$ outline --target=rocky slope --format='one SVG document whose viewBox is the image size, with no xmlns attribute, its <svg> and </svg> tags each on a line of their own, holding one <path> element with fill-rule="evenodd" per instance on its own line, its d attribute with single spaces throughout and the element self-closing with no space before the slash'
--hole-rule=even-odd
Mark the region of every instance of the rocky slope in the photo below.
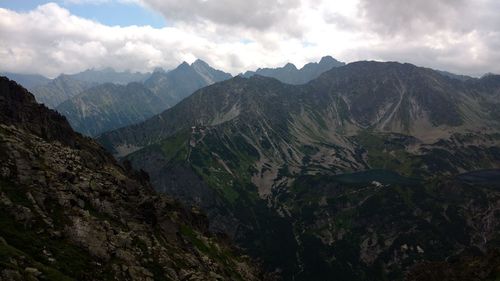
<svg viewBox="0 0 500 281">
<path fill-rule="evenodd" d="M 396 173 L 383 170 L 371 170 L 363 172 L 333 176 L 316 175 L 298 177 L 288 192 L 284 190 L 278 191 L 275 197 L 280 203 L 280 209 L 291 218 L 298 244 L 298 272 L 295 276 L 296 280 L 330 280 L 329 276 L 336 275 L 336 280 L 494 280 L 500 276 L 500 260 L 489 256 L 500 248 L 498 243 L 500 222 L 496 215 L 500 210 L 500 170 L 488 172 L 476 172 L 476 176 L 489 173 L 490 181 L 486 182 L 475 180 L 471 182 L 461 179 L 465 176 L 422 180 L 400 176 Z M 476 265 L 483 264 L 481 268 L 469 265 L 470 269 L 453 268 L 451 261 L 476 260 Z M 436 279 L 438 266 L 448 270 Z M 445 265 L 448 260 L 451 266 Z M 477 274 L 476 278 L 469 278 Z"/>
<path fill-rule="evenodd" d="M 105 84 L 100 85 L 87 90 L 76 96 L 64 102 L 55 109 L 66 117 L 74 130 L 86 135 L 95 136 L 107 131 L 123 127 L 143 121 L 164 110 L 166 106 L 160 98 L 140 83 L 135 82 L 127 85 Z"/>
<path fill-rule="evenodd" d="M 246 78 L 249 78 L 255 75 L 260 75 L 262 76 L 275 78 L 279 80 L 284 83 L 299 85 L 300 84 L 304 84 L 318 77 L 323 73 L 335 67 L 343 66 L 346 64 L 336 60 L 330 56 L 325 56 L 317 63 L 309 63 L 305 65 L 299 70 L 294 64 L 289 63 L 284 66 L 280 68 L 260 68 L 255 71 L 248 71 L 241 75 Z"/>
<path fill-rule="evenodd" d="M 149 184 L 146 175 L 122 167 L 95 142 L 74 132 L 64 117 L 42 105 L 36 104 L 34 97 L 14 82 L 2 77 L 0 83 L 0 280 L 263 280 L 248 258 L 243 257 L 221 237 L 210 236 L 206 217 L 195 209 L 186 208 L 169 198 L 156 194 Z"/>
<path fill-rule="evenodd" d="M 489 184 L 471 186 L 478 191 L 458 201 L 448 200 L 443 192 L 448 189 L 463 191 L 471 187 L 455 181 L 455 176 L 464 172 L 482 169 L 500 168 L 500 143 L 498 106 L 499 76 L 461 81 L 432 70 L 398 63 L 358 62 L 330 70 L 305 85 L 288 85 L 271 78 L 255 76 L 248 79 L 239 77 L 201 89 L 172 108 L 142 123 L 105 134 L 98 140 L 111 151 L 149 173 L 155 189 L 173 195 L 186 203 L 199 206 L 206 211 L 213 222 L 211 229 L 228 233 L 251 254 L 264 260 L 269 270 L 278 270 L 285 278 L 299 280 L 321 280 L 333 275 L 345 280 L 369 280 L 370 273 L 378 277 L 374 280 L 400 280 L 421 260 L 440 261 L 472 247 L 479 247 L 485 251 L 494 247 L 497 219 L 489 213 L 497 208 L 497 191 Z M 454 227 L 464 229 L 464 238 L 434 252 L 409 242 L 433 239 L 438 244 L 446 244 L 455 231 Z M 373 170 L 376 176 L 368 181 L 335 183 L 334 175 Z M 491 221 L 482 243 L 470 240 L 484 232 L 470 222 L 477 219 Z M 459 225 L 436 229 L 441 220 L 454 221 L 445 211 L 452 205 Z M 394 224 L 393 228 L 380 228 L 379 221 Z M 402 253 L 401 247 L 417 253 Z M 427 189 L 437 187 L 437 194 Z M 417 246 L 430 255 L 420 253 Z M 445 214 L 433 213 L 441 209 Z"/>
</svg>

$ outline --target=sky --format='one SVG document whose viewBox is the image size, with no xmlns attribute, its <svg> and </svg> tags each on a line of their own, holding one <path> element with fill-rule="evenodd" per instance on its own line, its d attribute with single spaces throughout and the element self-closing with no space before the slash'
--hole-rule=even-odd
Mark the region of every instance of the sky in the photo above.
<svg viewBox="0 0 500 281">
<path fill-rule="evenodd" d="M 424 0 L 412 1 L 390 0 L 154 0 L 60 0 L 56 1 L 24 0 L 0 0 L 0 72 L 33 73 L 54 77 L 62 73 L 76 73 L 87 69 L 111 67 L 120 71 L 126 70 L 146 72 L 158 67 L 171 69 L 184 61 L 190 63 L 197 59 L 204 60 L 214 67 L 234 74 L 263 67 L 278 67 L 290 62 L 299 67 L 308 62 L 317 61 L 323 56 L 330 55 L 341 61 L 350 62 L 361 60 L 397 61 L 478 77 L 486 73 L 500 73 L 500 0 Z"/>
</svg>

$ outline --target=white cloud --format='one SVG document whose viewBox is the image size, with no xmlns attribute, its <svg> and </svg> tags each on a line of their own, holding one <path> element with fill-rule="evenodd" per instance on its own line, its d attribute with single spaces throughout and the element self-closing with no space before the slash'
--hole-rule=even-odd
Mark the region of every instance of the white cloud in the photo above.
<svg viewBox="0 0 500 281">
<path fill-rule="evenodd" d="M 497 16 L 500 6 L 493 0 L 478 0 L 473 3 L 465 0 L 427 0 L 403 4 L 398 0 L 292 0 L 253 1 L 232 0 L 217 1 L 211 0 L 161 1 L 152 0 L 114 0 L 140 3 L 164 15 L 171 26 L 163 28 L 154 28 L 147 26 L 112 27 L 73 15 L 67 10 L 54 3 L 45 4 L 29 12 L 22 13 L 0 8 L 0 71 L 35 73 L 55 76 L 62 72 L 73 73 L 93 67 L 111 67 L 121 70 L 149 71 L 156 67 L 173 68 L 184 60 L 191 61 L 199 57 L 216 67 L 236 74 L 242 71 L 259 67 L 274 67 L 290 61 L 299 66 L 307 62 L 317 60 L 324 55 L 331 55 L 341 60 L 350 61 L 369 59 L 403 61 L 440 69 L 475 75 L 487 72 L 500 72 L 500 20 Z M 67 0 L 72 1 L 113 1 L 109 0 Z"/>
<path fill-rule="evenodd" d="M 139 0 L 59 0 L 62 4 L 69 5 L 73 4 L 74 5 L 87 5 L 89 4 L 94 5 L 98 5 L 110 3 L 132 4 L 140 4 Z"/>
<path fill-rule="evenodd" d="M 300 10 L 300 0 L 254 0 L 250 1 L 246 0 L 185 0 L 181 1 L 177 0 L 142 0 L 142 3 L 160 12 L 168 19 L 190 23 L 195 22 L 203 22 L 208 21 L 223 25 L 245 27 L 260 30 L 267 30 L 271 28 L 278 28 L 282 31 L 293 33 L 300 32 L 296 19 Z"/>
</svg>

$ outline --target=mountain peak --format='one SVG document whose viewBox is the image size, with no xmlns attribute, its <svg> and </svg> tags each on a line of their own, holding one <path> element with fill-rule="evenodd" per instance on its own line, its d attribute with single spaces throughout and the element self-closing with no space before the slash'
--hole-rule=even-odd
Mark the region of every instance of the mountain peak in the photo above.
<svg viewBox="0 0 500 281">
<path fill-rule="evenodd" d="M 190 69 L 191 67 L 187 62 L 184 61 L 175 69 L 178 70 Z"/>
<path fill-rule="evenodd" d="M 200 59 L 197 59 L 196 61 L 191 64 L 191 66 L 195 67 L 196 66 L 210 67 L 210 65 L 206 62 Z"/>
<path fill-rule="evenodd" d="M 287 63 L 283 68 L 289 70 L 297 70 L 296 66 L 295 65 L 291 63 Z"/>
<path fill-rule="evenodd" d="M 331 56 L 327 55 L 329 56 L 326 56 L 322 57 L 320 61 L 318 62 L 321 64 L 332 63 L 339 62 Z"/>
</svg>

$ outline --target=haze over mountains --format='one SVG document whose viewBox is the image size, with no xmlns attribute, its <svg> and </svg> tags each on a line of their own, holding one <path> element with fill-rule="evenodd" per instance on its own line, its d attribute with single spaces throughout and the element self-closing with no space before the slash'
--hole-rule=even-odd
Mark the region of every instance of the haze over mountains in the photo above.
<svg viewBox="0 0 500 281">
<path fill-rule="evenodd" d="M 295 65 L 289 63 L 284 66 L 280 68 L 260 68 L 255 71 L 248 71 L 242 74 L 242 76 L 248 78 L 255 75 L 258 75 L 275 78 L 285 83 L 298 85 L 299 84 L 304 84 L 315 78 L 319 77 L 322 73 L 331 69 L 334 67 L 339 67 L 346 64 L 338 61 L 330 56 L 324 56 L 318 63 L 312 62 L 305 65 L 300 69 L 297 69 Z"/>
<path fill-rule="evenodd" d="M 141 82 L 151 75 L 148 73 L 117 72 L 112 69 L 109 68 L 100 70 L 91 69 L 78 73 L 70 75 L 62 74 L 52 80 L 41 75 L 29 74 L 1 73 L 1 74 L 19 83 L 34 93 L 37 100 L 51 108 L 55 108 L 60 104 L 68 99 L 77 95 L 83 91 L 99 84 L 105 83 L 126 84 L 132 82 Z"/>
<path fill-rule="evenodd" d="M 93 69 L 71 75 L 61 75 L 51 81 L 41 76 L 31 75 L 7 74 L 13 79 L 26 86 L 34 93 L 37 100 L 57 110 L 67 117 L 71 125 L 76 131 L 91 136 L 96 136 L 104 132 L 140 122 L 169 108 L 202 87 L 231 78 L 230 74 L 213 68 L 203 61 L 198 59 L 190 65 L 184 62 L 170 72 L 158 69 L 151 73 L 145 73 L 117 72 L 109 68 L 98 70 Z M 260 69 L 255 72 L 246 72 L 244 76 L 262 75 L 276 78 L 286 83 L 299 84 L 307 82 L 330 69 L 344 64 L 328 56 L 323 58 L 317 63 L 309 63 L 299 70 L 289 64 L 283 68 L 269 69 Z M 135 84 L 126 86 L 129 82 Z"/>
</svg>

